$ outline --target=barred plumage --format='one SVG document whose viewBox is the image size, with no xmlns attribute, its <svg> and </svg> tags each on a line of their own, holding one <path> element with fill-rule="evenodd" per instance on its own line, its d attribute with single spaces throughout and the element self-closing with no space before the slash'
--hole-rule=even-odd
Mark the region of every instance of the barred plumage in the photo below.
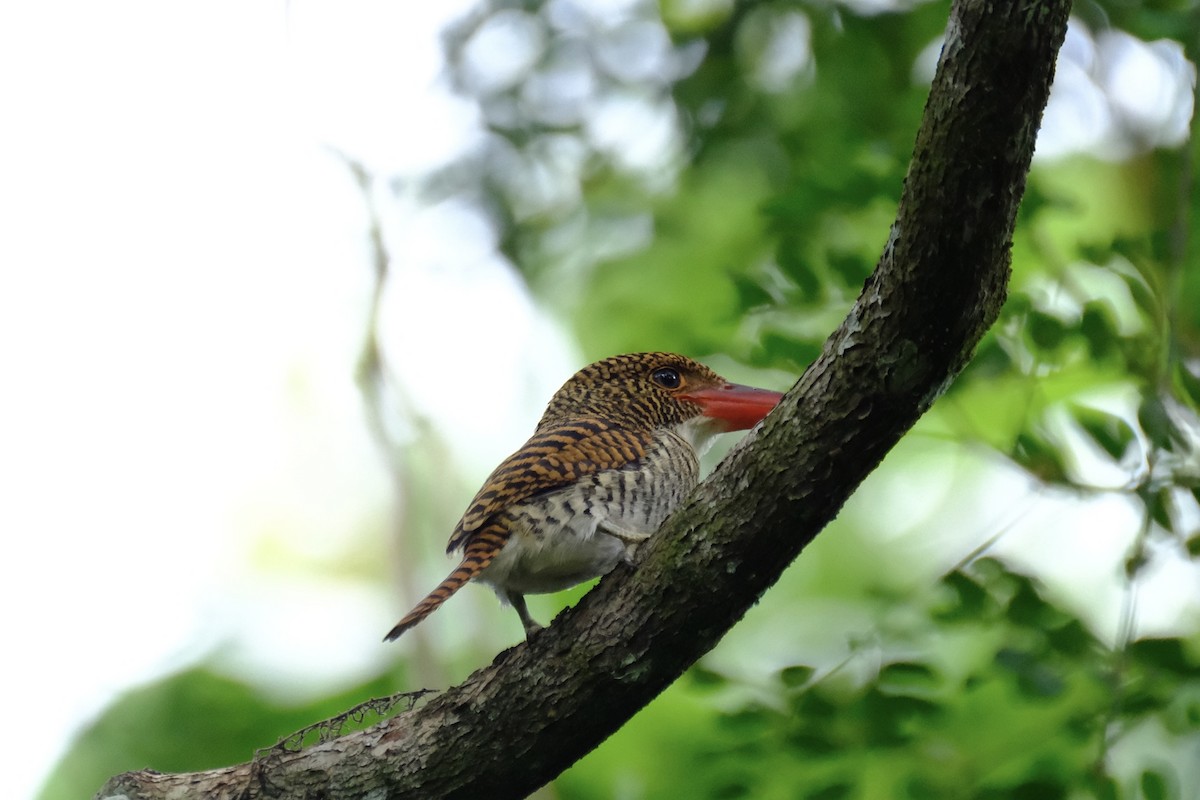
<svg viewBox="0 0 1200 800">
<path fill-rule="evenodd" d="M 531 440 L 494 470 L 470 504 L 450 538 L 448 552 L 463 550 L 461 564 L 390 631 L 385 640 L 392 640 L 425 618 L 473 578 L 488 583 L 517 609 L 528 636 L 539 628 L 525 609 L 524 594 L 556 591 L 608 572 L 640 542 L 654 532 L 694 486 L 699 474 L 698 456 L 717 432 L 750 428 L 777 404 L 780 394 L 730 384 L 708 368 L 683 356 L 667 353 L 638 353 L 605 359 L 581 369 L 553 396 Z"/>
</svg>

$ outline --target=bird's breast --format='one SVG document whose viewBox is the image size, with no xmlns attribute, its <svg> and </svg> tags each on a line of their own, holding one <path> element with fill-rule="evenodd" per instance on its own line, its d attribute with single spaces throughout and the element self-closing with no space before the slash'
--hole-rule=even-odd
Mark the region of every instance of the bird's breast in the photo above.
<svg viewBox="0 0 1200 800">
<path fill-rule="evenodd" d="M 609 572 L 625 554 L 625 543 L 599 529 L 605 524 L 636 533 L 653 533 L 696 485 L 700 471 L 695 449 L 674 433 L 666 432 L 657 437 L 644 458 L 635 464 L 618 469 L 602 470 L 562 488 L 524 500 L 503 513 L 512 533 L 506 545 L 479 578 L 499 589 L 525 594 L 555 592 Z"/>
</svg>

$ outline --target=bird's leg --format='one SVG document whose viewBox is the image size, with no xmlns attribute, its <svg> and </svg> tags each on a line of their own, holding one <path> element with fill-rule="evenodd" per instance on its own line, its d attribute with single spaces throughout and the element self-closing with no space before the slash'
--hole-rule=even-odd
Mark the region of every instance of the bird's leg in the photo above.
<svg viewBox="0 0 1200 800">
<path fill-rule="evenodd" d="M 646 532 L 642 532 L 620 527 L 611 520 L 602 520 L 598 526 L 598 530 L 620 540 L 625 545 L 624 560 L 630 564 L 638 546 L 653 534 Z"/>
<path fill-rule="evenodd" d="M 533 634 L 541 630 L 543 626 L 536 622 L 529 613 L 525 599 L 522 594 L 512 591 L 505 591 L 505 597 L 519 615 L 525 631 L 527 639 L 532 638 Z"/>
</svg>

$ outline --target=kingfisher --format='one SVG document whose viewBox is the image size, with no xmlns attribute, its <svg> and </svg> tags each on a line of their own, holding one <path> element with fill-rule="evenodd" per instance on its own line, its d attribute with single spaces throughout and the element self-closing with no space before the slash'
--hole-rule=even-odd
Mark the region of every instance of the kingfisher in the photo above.
<svg viewBox="0 0 1200 800">
<path fill-rule="evenodd" d="M 461 561 L 451 573 L 392 628 L 384 640 L 390 642 L 426 618 L 470 580 L 486 583 L 518 613 L 528 638 L 542 628 L 528 612 L 525 595 L 555 592 L 607 573 L 653 533 L 699 481 L 699 459 L 718 433 L 749 429 L 762 420 L 780 401 L 781 393 L 730 383 L 706 366 L 675 353 L 649 352 L 613 356 L 582 368 L 553 395 L 531 438 L 493 471 L 469 505 L 448 541 L 447 553 L 461 552 Z"/>
</svg>

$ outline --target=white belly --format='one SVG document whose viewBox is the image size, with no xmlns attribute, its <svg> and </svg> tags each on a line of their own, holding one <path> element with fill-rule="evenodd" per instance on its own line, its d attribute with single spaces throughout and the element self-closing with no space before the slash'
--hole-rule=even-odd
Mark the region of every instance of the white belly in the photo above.
<svg viewBox="0 0 1200 800">
<path fill-rule="evenodd" d="M 503 596 L 503 590 L 523 594 L 535 594 L 556 592 L 607 573 L 613 569 L 623 556 L 625 547 L 621 541 L 610 535 L 597 531 L 598 522 L 594 517 L 581 515 L 573 518 L 569 523 L 553 529 L 543 528 L 537 535 L 527 529 L 515 528 L 512 536 L 489 566 L 479 575 L 478 580 L 490 584 Z"/>
<path fill-rule="evenodd" d="M 512 535 L 494 559 L 476 578 L 493 586 L 503 600 L 506 593 L 531 594 L 555 592 L 608 573 L 625 557 L 626 543 L 599 528 L 602 522 L 607 528 L 633 534 L 652 534 L 695 485 L 698 475 L 698 463 L 693 446 L 676 434 L 664 434 L 636 468 L 609 470 L 591 475 L 563 489 L 530 498 L 508 509 L 503 515 Z"/>
</svg>

